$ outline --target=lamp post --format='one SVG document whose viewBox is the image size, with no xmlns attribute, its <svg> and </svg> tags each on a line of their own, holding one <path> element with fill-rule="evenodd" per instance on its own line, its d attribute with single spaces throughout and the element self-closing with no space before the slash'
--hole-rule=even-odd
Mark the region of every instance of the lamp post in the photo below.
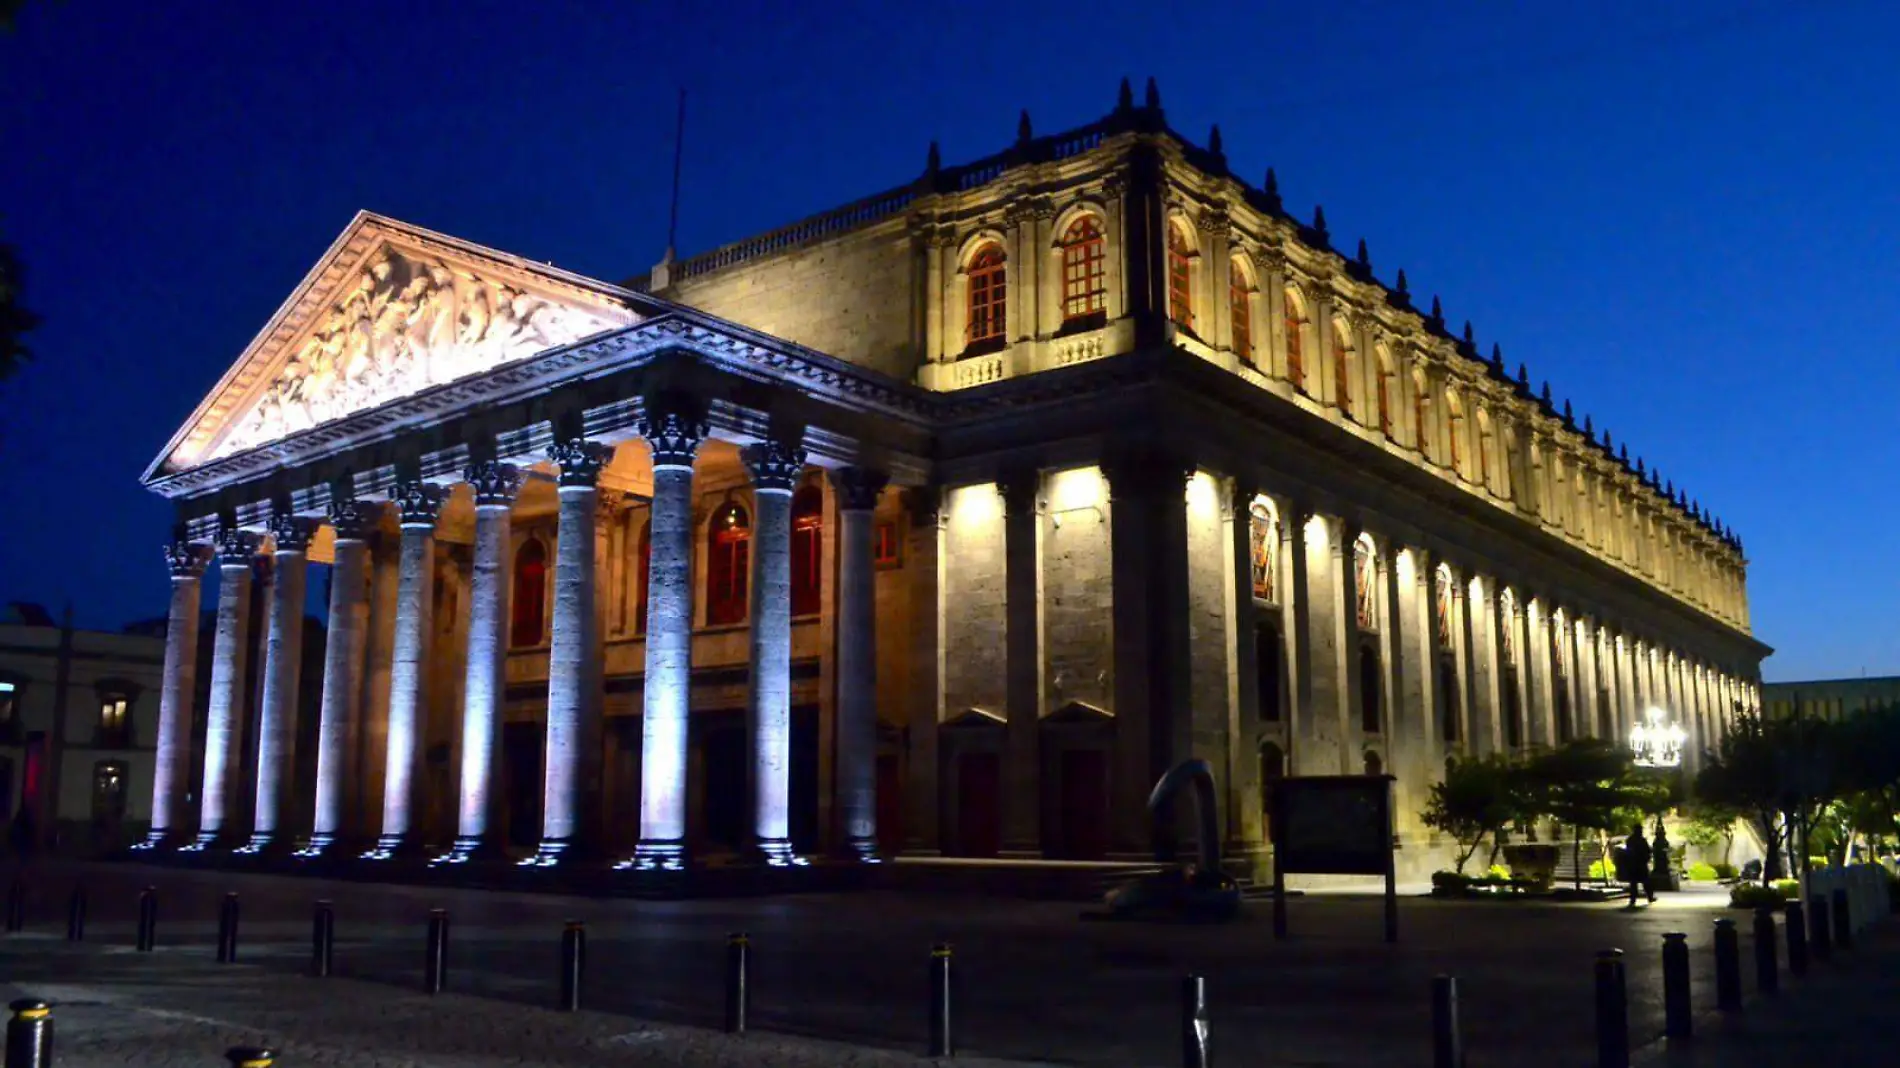
<svg viewBox="0 0 1900 1068">
<path fill-rule="evenodd" d="M 1643 713 L 1643 718 L 1632 727 L 1629 739 L 1634 761 L 1638 766 L 1657 768 L 1675 768 L 1681 765 L 1687 733 L 1681 725 L 1669 720 L 1667 714 L 1662 708 L 1652 706 Z"/>
</svg>

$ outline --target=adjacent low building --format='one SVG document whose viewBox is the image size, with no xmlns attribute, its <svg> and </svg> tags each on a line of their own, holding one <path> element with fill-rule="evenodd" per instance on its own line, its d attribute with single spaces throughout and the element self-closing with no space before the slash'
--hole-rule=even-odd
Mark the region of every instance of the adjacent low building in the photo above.
<svg viewBox="0 0 1900 1068">
<path fill-rule="evenodd" d="M 1274 190 L 1230 173 L 1217 136 L 1192 144 L 1126 89 L 1110 115 L 1050 137 L 1029 129 L 994 157 L 950 167 L 931 149 L 924 174 L 894 189 L 620 284 L 592 279 L 371 214 L 356 218 L 145 473 L 183 520 L 168 548 L 175 620 L 196 617 L 206 567 L 223 572 L 207 700 L 193 703 L 196 627 L 172 630 L 151 843 L 518 859 L 555 866 L 584 858 L 666 870 L 718 853 L 780 864 L 799 854 L 1135 858 L 1178 844 L 1144 808 L 1156 776 L 1181 759 L 1207 758 L 1220 780 L 1227 854 L 1243 866 L 1264 856 L 1264 781 L 1280 774 L 1395 775 L 1404 870 L 1424 872 L 1440 858 L 1416 814 L 1448 759 L 1596 736 L 1622 739 L 1639 719 L 1681 724 L 1696 754 L 1738 707 L 1755 707 L 1763 645 L 1750 634 L 1742 543 L 1705 510 L 1476 342 L 1356 252 L 1338 252 L 1321 216 L 1295 221 Z M 305 576 L 318 561 L 329 573 L 328 646 L 320 663 L 297 655 Z M 290 694 L 312 676 L 322 680 L 313 776 L 300 778 Z M 257 732 L 232 732 L 257 629 L 268 632 Z M 244 591 L 260 553 L 278 576 L 267 605 Z"/>
</svg>

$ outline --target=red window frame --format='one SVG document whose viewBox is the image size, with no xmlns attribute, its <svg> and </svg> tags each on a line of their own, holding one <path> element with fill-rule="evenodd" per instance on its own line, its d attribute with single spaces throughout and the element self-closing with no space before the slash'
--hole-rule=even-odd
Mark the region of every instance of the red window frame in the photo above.
<svg viewBox="0 0 1900 1068">
<path fill-rule="evenodd" d="M 1242 359 L 1251 363 L 1253 357 L 1251 331 L 1251 290 L 1248 285 L 1244 274 L 1236 264 L 1230 268 L 1230 279 L 1229 296 L 1233 351 Z"/>
<path fill-rule="evenodd" d="M 547 561 L 546 547 L 538 537 L 529 537 L 518 550 L 515 557 L 511 611 L 510 643 L 514 647 L 528 647 L 542 644 L 546 634 L 546 595 Z"/>
<path fill-rule="evenodd" d="M 893 567 L 900 566 L 902 561 L 901 546 L 896 521 L 887 520 L 877 523 L 874 532 L 874 565 L 881 567 Z"/>
<path fill-rule="evenodd" d="M 750 527 L 749 514 L 737 501 L 729 501 L 715 512 L 707 531 L 708 558 L 706 588 L 707 609 L 706 622 L 708 626 L 736 625 L 746 622 L 748 603 Z"/>
<path fill-rule="evenodd" d="M 1336 326 L 1333 331 L 1335 374 L 1337 386 L 1337 407 L 1350 413 L 1352 405 L 1352 393 L 1350 367 L 1351 346 L 1345 333 Z"/>
<path fill-rule="evenodd" d="M 1284 327 L 1286 336 L 1287 374 L 1288 379 L 1296 388 L 1305 389 L 1304 372 L 1302 327 L 1304 323 L 1296 300 L 1290 292 L 1284 295 Z"/>
<path fill-rule="evenodd" d="M 1185 235 L 1179 226 L 1170 225 L 1168 229 L 1167 261 L 1168 265 L 1169 315 L 1172 321 L 1191 330 L 1194 326 L 1192 291 L 1192 259 Z"/>
<path fill-rule="evenodd" d="M 1379 384 L 1377 400 L 1377 412 L 1380 430 L 1388 439 L 1392 437 L 1392 426 L 1390 404 L 1390 392 L 1395 377 L 1393 372 L 1386 369 L 1382 363 L 1379 372 Z"/>
<path fill-rule="evenodd" d="M 791 521 L 791 613 L 794 617 L 818 614 L 821 610 L 822 576 L 823 503 L 821 490 L 817 486 L 808 484 L 793 494 L 790 507 Z"/>
<path fill-rule="evenodd" d="M 982 247 L 973 258 L 967 271 L 968 287 L 968 318 L 966 326 L 966 344 L 1005 339 L 1007 332 L 1007 267 L 1005 255 L 1001 247 L 992 242 Z"/>
<path fill-rule="evenodd" d="M 1105 312 L 1105 243 L 1099 223 L 1093 215 L 1086 215 L 1069 224 L 1062 240 L 1063 286 L 1063 314 L 1065 323 L 1087 318 Z"/>
</svg>

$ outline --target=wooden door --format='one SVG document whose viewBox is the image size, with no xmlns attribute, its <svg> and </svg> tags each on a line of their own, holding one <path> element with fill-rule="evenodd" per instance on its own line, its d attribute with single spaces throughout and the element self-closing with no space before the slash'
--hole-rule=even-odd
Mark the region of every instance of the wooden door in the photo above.
<svg viewBox="0 0 1900 1068">
<path fill-rule="evenodd" d="M 958 855 L 970 857 L 995 857 L 1000 849 L 1001 799 L 1000 754 L 993 752 L 978 751 L 963 753 L 958 759 L 958 798 L 957 821 Z"/>
<path fill-rule="evenodd" d="M 1072 749 L 1062 752 L 1060 770 L 1062 845 L 1062 856 L 1071 859 L 1096 860 L 1106 856 L 1108 841 L 1107 811 L 1108 807 L 1107 757 L 1105 751 L 1098 749 Z"/>
</svg>

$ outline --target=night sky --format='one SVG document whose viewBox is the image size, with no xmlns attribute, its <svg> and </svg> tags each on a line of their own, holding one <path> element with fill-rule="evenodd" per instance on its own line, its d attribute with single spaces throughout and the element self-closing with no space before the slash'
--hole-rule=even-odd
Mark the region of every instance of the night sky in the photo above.
<svg viewBox="0 0 1900 1068">
<path fill-rule="evenodd" d="M 1499 340 L 1512 371 L 1519 362 L 1735 528 L 1748 545 L 1755 633 L 1780 650 L 1763 668 L 1769 680 L 1900 672 L 1895 563 L 1900 553 L 1895 361 L 1900 170 L 1892 61 L 1900 42 L 1900 7 L 1876 3 L 1312 4 L 603 4 L 150 4 L 30 1 L 16 32 L 0 36 L 0 228 L 26 261 L 37 363 L 0 391 L 0 599 L 73 604 L 80 625 L 110 627 L 165 612 L 169 504 L 139 488 L 137 476 L 360 207 L 608 280 L 643 272 L 663 253 L 676 87 L 689 90 L 680 250 L 687 255 L 913 179 L 935 137 L 950 164 L 1005 148 L 1025 106 L 1040 133 L 1089 122 L 1112 107 L 1119 78 L 1157 76 L 1171 124 L 1198 140 L 1218 121 L 1233 169 L 1257 184 L 1271 164 L 1296 215 L 1320 201 L 1340 248 L 1365 237 L 1382 278 L 1404 266 L 1415 295 L 1441 294 L 1454 330 L 1470 318 L 1483 351 Z"/>
</svg>

